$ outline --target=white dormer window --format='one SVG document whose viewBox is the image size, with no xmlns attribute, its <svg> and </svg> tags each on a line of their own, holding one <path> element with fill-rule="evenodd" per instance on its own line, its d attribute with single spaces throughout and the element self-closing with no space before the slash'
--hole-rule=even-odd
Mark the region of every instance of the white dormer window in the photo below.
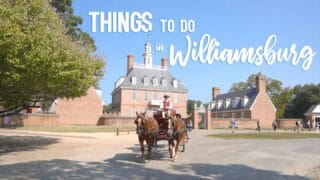
<svg viewBox="0 0 320 180">
<path fill-rule="evenodd" d="M 231 102 L 231 99 L 230 98 L 226 98 L 225 103 L 225 108 L 228 108 Z"/>
<path fill-rule="evenodd" d="M 223 102 L 223 100 L 218 100 L 218 109 L 220 109 Z"/>
<path fill-rule="evenodd" d="M 233 108 L 235 108 L 238 104 L 241 98 L 239 97 L 235 97 L 235 99 L 233 101 Z"/>
<path fill-rule="evenodd" d="M 163 78 L 161 81 L 162 86 L 165 87 L 167 86 L 167 80 Z"/>
<path fill-rule="evenodd" d="M 153 80 L 152 81 L 154 86 L 158 86 L 159 84 L 159 80 L 157 78 L 153 78 Z"/>
<path fill-rule="evenodd" d="M 149 78 L 148 77 L 144 77 L 143 79 L 143 83 L 145 86 L 149 85 Z"/>
<path fill-rule="evenodd" d="M 131 82 L 134 86 L 136 84 L 137 80 L 136 76 L 132 76 L 131 78 Z"/>
<path fill-rule="evenodd" d="M 249 100 L 250 99 L 246 96 L 244 96 L 242 101 L 242 105 L 243 107 L 246 106 Z"/>
<path fill-rule="evenodd" d="M 216 107 L 216 101 L 212 101 L 211 104 L 211 108 L 213 111 Z"/>
<path fill-rule="evenodd" d="M 178 86 L 178 81 L 175 79 L 173 79 L 172 82 L 174 88 L 177 88 Z"/>
</svg>

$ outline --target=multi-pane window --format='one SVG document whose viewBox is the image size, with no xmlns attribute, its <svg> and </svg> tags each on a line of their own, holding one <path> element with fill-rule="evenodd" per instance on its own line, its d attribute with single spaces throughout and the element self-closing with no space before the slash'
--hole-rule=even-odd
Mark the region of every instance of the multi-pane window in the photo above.
<svg viewBox="0 0 320 180">
<path fill-rule="evenodd" d="M 132 91 L 132 100 L 136 100 L 136 92 L 134 91 Z"/>
<path fill-rule="evenodd" d="M 173 102 L 176 103 L 178 103 L 178 95 L 176 94 L 174 94 L 173 98 Z"/>
<path fill-rule="evenodd" d="M 153 100 L 157 100 L 157 92 L 153 92 Z"/>
<path fill-rule="evenodd" d="M 144 100 L 147 101 L 148 101 L 148 92 L 146 90 L 144 93 Z"/>
</svg>

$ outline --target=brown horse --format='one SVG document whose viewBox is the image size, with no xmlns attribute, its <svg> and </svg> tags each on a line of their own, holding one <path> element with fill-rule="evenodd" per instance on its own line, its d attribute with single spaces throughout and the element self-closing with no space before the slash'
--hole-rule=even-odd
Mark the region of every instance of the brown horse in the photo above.
<svg viewBox="0 0 320 180">
<path fill-rule="evenodd" d="M 184 122 L 178 114 L 175 118 L 175 116 L 168 118 L 168 141 L 170 157 L 174 161 L 178 160 L 177 159 L 179 148 L 180 145 L 184 145 L 186 136 L 187 135 L 185 123 Z M 173 158 L 173 149 L 175 146 L 175 153 Z M 174 141 L 176 141 L 176 147 L 174 142 Z"/>
<path fill-rule="evenodd" d="M 137 126 L 137 132 L 141 149 L 141 156 L 142 162 L 145 162 L 144 153 L 144 142 L 145 140 L 148 146 L 148 150 L 147 159 L 150 159 L 152 148 L 156 141 L 157 133 L 158 135 L 159 129 L 158 124 L 156 120 L 150 117 L 146 117 L 146 113 L 142 113 L 138 114 L 136 111 L 137 119 L 136 117 L 135 123 Z"/>
</svg>

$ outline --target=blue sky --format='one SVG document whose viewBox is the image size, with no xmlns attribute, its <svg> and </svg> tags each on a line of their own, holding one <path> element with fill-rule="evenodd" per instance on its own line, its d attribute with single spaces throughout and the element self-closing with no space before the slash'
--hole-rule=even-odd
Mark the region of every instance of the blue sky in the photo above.
<svg viewBox="0 0 320 180">
<path fill-rule="evenodd" d="M 148 11 L 152 13 L 152 30 L 149 36 L 149 40 L 153 47 L 153 64 L 160 64 L 161 57 L 169 57 L 169 45 L 173 44 L 177 49 L 184 50 L 188 47 L 184 36 L 188 35 L 197 43 L 203 34 L 208 34 L 220 42 L 220 49 L 225 48 L 238 49 L 252 47 L 257 47 L 264 44 L 269 35 L 276 34 L 278 42 L 274 49 L 283 48 L 290 48 L 292 43 L 296 43 L 298 53 L 303 46 L 309 45 L 317 53 L 309 70 L 303 70 L 300 64 L 293 66 L 290 62 L 282 63 L 276 63 L 270 66 L 265 64 L 261 66 L 245 63 L 239 63 L 231 65 L 222 62 L 218 62 L 211 65 L 202 64 L 198 61 L 190 61 L 184 69 L 178 65 L 170 66 L 170 72 L 180 80 L 189 90 L 188 99 L 197 99 L 207 102 L 211 97 L 211 87 L 216 86 L 220 87 L 222 92 L 227 92 L 233 83 L 246 80 L 250 74 L 261 72 L 269 77 L 282 81 L 285 87 L 308 83 L 320 83 L 320 0 L 268 0 L 263 1 L 249 0 L 206 0 L 196 1 L 192 0 L 176 1 L 163 0 L 159 1 L 132 0 L 128 1 L 120 0 L 73 0 L 74 14 L 81 16 L 84 21 L 81 28 L 93 37 L 97 46 L 96 53 L 106 59 L 105 75 L 100 84 L 104 100 L 107 104 L 111 102 L 111 93 L 115 82 L 118 78 L 126 73 L 126 54 L 134 54 L 137 62 L 141 63 L 143 50 L 147 37 L 146 33 L 142 32 L 114 33 L 108 33 L 92 32 L 91 27 L 92 21 L 88 11 L 100 11 L 105 12 L 114 11 L 143 12 Z M 161 26 L 160 19 L 172 19 L 178 22 L 182 19 L 193 19 L 195 23 L 195 31 L 190 33 L 182 33 L 177 27 L 175 32 L 161 32 Z M 155 43 L 164 44 L 164 52 L 155 51 Z"/>
</svg>

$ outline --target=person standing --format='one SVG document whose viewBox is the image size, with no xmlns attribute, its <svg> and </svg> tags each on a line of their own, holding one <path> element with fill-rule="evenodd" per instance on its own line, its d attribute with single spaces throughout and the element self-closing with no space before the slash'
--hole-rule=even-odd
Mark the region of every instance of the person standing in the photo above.
<svg viewBox="0 0 320 180">
<path fill-rule="evenodd" d="M 3 121 L 3 128 L 9 127 L 8 126 L 10 122 L 10 120 L 9 116 L 4 116 Z"/>
<path fill-rule="evenodd" d="M 169 101 L 170 96 L 166 95 L 163 96 L 164 98 L 162 105 L 162 111 L 163 109 L 162 113 L 162 117 L 165 118 L 166 113 L 170 116 L 171 116 L 171 112 L 170 109 L 172 108 L 170 100 Z"/>
<path fill-rule="evenodd" d="M 278 125 L 275 119 L 272 124 L 274 132 L 276 131 Z"/>
<path fill-rule="evenodd" d="M 256 129 L 259 133 L 261 130 L 260 125 L 260 121 L 258 119 L 257 124 L 257 129 Z"/>
<path fill-rule="evenodd" d="M 238 126 L 236 125 L 236 121 L 233 117 L 230 122 L 230 125 L 232 129 L 232 133 L 234 133 L 234 129 Z"/>
<path fill-rule="evenodd" d="M 187 128 L 190 133 L 192 130 L 192 123 L 190 119 L 187 125 Z"/>
<path fill-rule="evenodd" d="M 311 121 L 309 119 L 307 123 L 308 129 L 310 132 L 311 130 Z"/>
</svg>

